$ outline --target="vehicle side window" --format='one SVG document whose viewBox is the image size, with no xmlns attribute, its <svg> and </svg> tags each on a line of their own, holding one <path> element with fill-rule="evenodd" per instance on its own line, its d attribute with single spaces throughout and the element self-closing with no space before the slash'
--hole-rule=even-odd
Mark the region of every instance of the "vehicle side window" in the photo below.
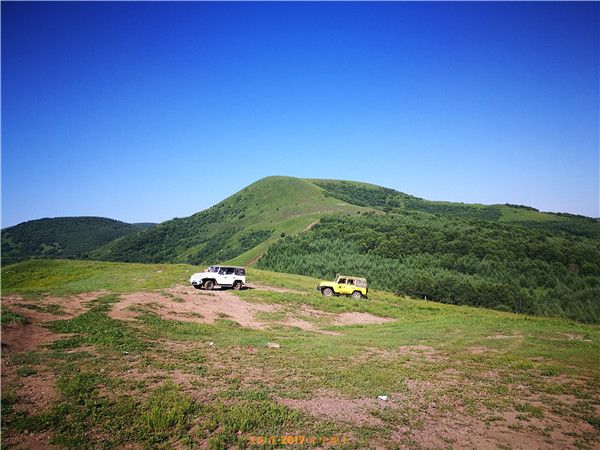
<svg viewBox="0 0 600 450">
<path fill-rule="evenodd" d="M 352 285 L 354 285 L 354 280 L 352 279 L 348 279 L 347 284 Z"/>
<path fill-rule="evenodd" d="M 221 275 L 225 275 L 226 271 L 224 268 L 221 268 L 218 273 Z"/>
<path fill-rule="evenodd" d="M 245 270 L 242 268 L 236 268 L 235 270 L 235 274 L 239 276 L 244 276 L 245 274 Z"/>
<path fill-rule="evenodd" d="M 234 273 L 234 269 L 232 268 L 227 268 L 226 270 L 226 274 L 228 275 L 232 275 Z"/>
<path fill-rule="evenodd" d="M 338 280 L 338 284 L 346 284 L 346 280 L 345 278 L 341 278 Z"/>
</svg>

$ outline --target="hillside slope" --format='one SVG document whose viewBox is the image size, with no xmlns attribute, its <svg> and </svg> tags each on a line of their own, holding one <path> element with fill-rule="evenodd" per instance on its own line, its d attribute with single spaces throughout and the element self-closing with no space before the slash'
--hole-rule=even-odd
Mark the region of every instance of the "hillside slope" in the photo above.
<svg viewBox="0 0 600 450">
<path fill-rule="evenodd" d="M 324 190 L 312 183 L 298 178 L 273 176 L 261 179 L 212 207 L 189 217 L 170 220 L 134 236 L 130 236 L 114 241 L 93 254 L 96 259 L 131 262 L 184 262 L 194 264 L 220 262 L 232 259 L 239 264 L 247 264 L 261 255 L 271 243 L 284 236 L 301 232 L 325 216 L 337 213 L 355 214 L 374 210 L 367 207 L 352 205 L 330 196 L 326 196 Z"/>
<path fill-rule="evenodd" d="M 600 224 L 596 220 L 583 217 L 543 213 L 526 207 L 505 205 L 469 205 L 422 200 L 393 190 L 363 183 L 329 180 L 311 180 L 317 185 L 325 189 L 328 195 L 356 205 L 368 205 L 386 213 L 375 216 L 370 214 L 345 217 L 325 217 L 307 233 L 278 241 L 258 263 L 258 267 L 277 271 L 329 278 L 338 273 L 350 273 L 368 278 L 374 287 L 446 303 L 471 305 L 539 315 L 561 316 L 592 323 L 600 323 Z"/>
<path fill-rule="evenodd" d="M 309 179 L 316 185 L 324 189 L 328 195 L 345 201 L 351 204 L 376 208 L 383 211 L 400 213 L 408 211 L 417 211 L 439 215 L 447 217 L 480 220 L 518 225 L 530 228 L 535 228 L 600 239 L 600 223 L 597 219 L 569 214 L 541 212 L 534 208 L 522 205 L 493 205 L 473 204 L 439 201 L 431 201 L 409 195 L 392 189 L 366 183 L 351 181 Z"/>
<path fill-rule="evenodd" d="M 44 258 L 86 258 L 91 251 L 115 239 L 138 232 L 149 224 L 138 226 L 111 219 L 99 217 L 60 217 L 58 218 L 47 218 L 25 222 L 2 230 L 2 258 L 3 264 L 9 264 L 33 257 Z"/>
<path fill-rule="evenodd" d="M 545 213 L 520 205 L 478 205 L 429 201 L 376 185 L 347 181 L 269 177 L 256 182 L 212 207 L 189 217 L 171 220 L 142 231 L 115 239 L 90 252 L 91 258 L 110 261 L 202 264 L 227 262 L 232 264 L 253 265 L 272 270 L 329 278 L 338 272 L 348 272 L 367 277 L 373 287 L 448 303 L 472 305 L 538 315 L 562 316 L 585 322 L 600 323 L 600 223 L 594 219 L 570 215 Z M 54 250 L 46 244 L 43 251 L 51 255 Z"/>
</svg>

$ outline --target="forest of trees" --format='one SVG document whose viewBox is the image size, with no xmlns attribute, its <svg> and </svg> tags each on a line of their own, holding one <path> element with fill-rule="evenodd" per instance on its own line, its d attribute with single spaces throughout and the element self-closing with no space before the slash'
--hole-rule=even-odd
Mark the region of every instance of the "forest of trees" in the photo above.
<svg viewBox="0 0 600 450">
<path fill-rule="evenodd" d="M 134 225 L 111 219 L 98 217 L 62 217 L 58 218 L 47 218 L 25 222 L 2 230 L 2 264 L 10 264 L 33 257 L 40 258 L 70 258 L 85 259 L 89 257 L 89 252 L 118 238 L 139 232 L 143 228 L 149 228 L 151 224 Z"/>
<path fill-rule="evenodd" d="M 256 246 L 271 236 L 273 230 L 249 230 L 239 221 L 245 215 L 245 207 L 241 201 L 229 201 L 221 203 L 201 212 L 185 218 L 177 218 L 162 223 L 129 238 L 117 240 L 91 255 L 96 259 L 127 262 L 155 263 L 168 262 L 184 262 L 197 265 L 201 264 L 222 262 L 235 257 Z"/>
<path fill-rule="evenodd" d="M 585 322 L 600 323 L 600 244 L 598 240 L 553 229 L 531 228 L 473 219 L 455 218 L 412 210 L 398 214 L 327 217 L 306 233 L 284 239 L 273 245 L 258 263 L 258 267 L 277 271 L 296 273 L 330 279 L 338 272 L 367 277 L 372 287 L 447 303 L 471 305 L 523 313 L 565 317 Z"/>
</svg>

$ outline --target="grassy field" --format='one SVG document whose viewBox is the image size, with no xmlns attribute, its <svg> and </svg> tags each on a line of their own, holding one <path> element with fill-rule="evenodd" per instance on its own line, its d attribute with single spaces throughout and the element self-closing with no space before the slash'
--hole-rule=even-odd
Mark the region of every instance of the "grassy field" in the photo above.
<svg viewBox="0 0 600 450">
<path fill-rule="evenodd" d="M 600 444 L 600 327 L 466 307 L 458 307 L 400 297 L 371 290 L 368 300 L 324 299 L 315 290 L 317 279 L 250 269 L 247 276 L 252 288 L 237 292 L 195 291 L 186 285 L 190 274 L 199 268 L 187 265 L 154 265 L 73 261 L 31 261 L 2 268 L 2 447 L 38 448 L 43 445 L 62 447 L 226 448 L 237 447 L 281 448 L 286 446 L 360 448 L 491 448 L 598 448 Z"/>
</svg>

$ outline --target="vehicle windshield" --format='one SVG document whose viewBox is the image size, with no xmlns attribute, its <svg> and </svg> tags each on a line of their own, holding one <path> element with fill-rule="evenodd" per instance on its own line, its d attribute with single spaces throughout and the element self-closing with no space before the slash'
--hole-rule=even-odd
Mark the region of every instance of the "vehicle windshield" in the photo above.
<svg viewBox="0 0 600 450">
<path fill-rule="evenodd" d="M 218 272 L 219 268 L 220 267 L 213 266 L 211 266 L 205 271 L 210 273 L 214 273 Z"/>
</svg>

